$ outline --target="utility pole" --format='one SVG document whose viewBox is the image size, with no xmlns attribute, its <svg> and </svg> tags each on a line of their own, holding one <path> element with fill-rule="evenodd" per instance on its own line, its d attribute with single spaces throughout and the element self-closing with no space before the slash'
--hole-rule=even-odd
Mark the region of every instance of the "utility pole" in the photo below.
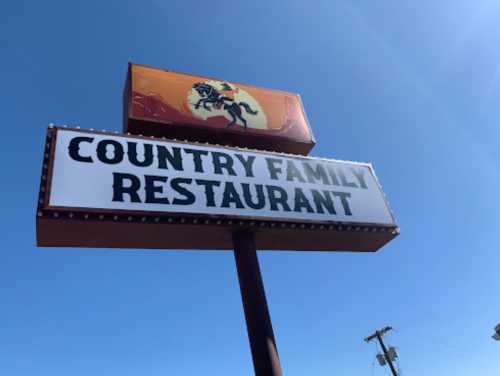
<svg viewBox="0 0 500 376">
<path fill-rule="evenodd" d="M 499 341 L 500 341 L 500 323 L 495 326 L 495 332 L 492 337 L 494 340 Z"/>
<path fill-rule="evenodd" d="M 392 362 L 391 358 L 388 353 L 387 349 L 384 343 L 382 338 L 385 333 L 393 329 L 389 326 L 386 327 L 377 331 L 364 339 L 367 343 L 376 338 L 377 338 L 378 341 L 381 347 L 384 354 L 384 357 L 387 362 L 388 363 L 391 370 L 393 376 L 398 376 L 398 375 Z"/>
</svg>

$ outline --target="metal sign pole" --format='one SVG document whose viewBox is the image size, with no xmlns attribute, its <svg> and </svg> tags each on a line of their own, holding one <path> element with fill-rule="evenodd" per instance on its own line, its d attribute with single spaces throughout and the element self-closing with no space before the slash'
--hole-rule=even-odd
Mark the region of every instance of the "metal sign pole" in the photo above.
<svg viewBox="0 0 500 376">
<path fill-rule="evenodd" d="M 282 372 L 278 354 L 261 274 L 255 245 L 253 232 L 248 231 L 236 232 L 233 236 L 234 252 L 239 282 L 245 315 L 248 335 L 252 353 L 254 368 L 256 376 L 281 376 Z"/>
</svg>

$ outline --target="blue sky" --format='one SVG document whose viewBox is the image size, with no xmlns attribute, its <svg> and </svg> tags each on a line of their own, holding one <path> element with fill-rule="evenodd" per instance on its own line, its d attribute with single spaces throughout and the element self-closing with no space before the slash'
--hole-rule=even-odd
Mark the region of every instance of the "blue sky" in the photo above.
<svg viewBox="0 0 500 376">
<path fill-rule="evenodd" d="M 500 5 L 497 1 L 423 0 L 414 2 L 343 0 L 339 1 L 254 1 L 250 2 L 130 1 L 13 1 L 3 4 L 0 16 L 0 58 L 2 133 L 0 153 L 2 217 L 0 259 L 0 374 L 11 375 L 252 375 L 252 364 L 232 252 L 159 251 L 86 249 L 37 249 L 35 245 L 35 210 L 46 126 L 49 122 L 112 130 L 121 130 L 121 95 L 128 61 L 300 93 L 318 142 L 311 155 L 372 162 L 401 227 L 401 236 L 375 254 L 333 253 L 261 252 L 260 260 L 284 375 L 383 375 L 389 372 L 375 364 L 376 344 L 364 344 L 363 338 L 387 323 L 397 330 L 386 337 L 388 344 L 398 347 L 402 375 L 499 375 L 500 344 L 490 339 L 494 325 L 500 321 L 500 256 L 497 241 L 500 218 L 499 130 L 500 110 Z"/>
</svg>

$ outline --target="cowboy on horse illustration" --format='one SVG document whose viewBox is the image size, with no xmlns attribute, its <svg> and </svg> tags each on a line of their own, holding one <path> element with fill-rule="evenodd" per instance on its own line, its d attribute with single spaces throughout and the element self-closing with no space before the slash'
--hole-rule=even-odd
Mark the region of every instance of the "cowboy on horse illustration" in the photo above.
<svg viewBox="0 0 500 376">
<path fill-rule="evenodd" d="M 242 122 L 245 130 L 247 129 L 247 120 L 242 115 L 241 107 L 243 107 L 248 114 L 253 115 L 257 115 L 258 111 L 253 110 L 247 102 L 235 102 L 235 100 L 227 96 L 222 94 L 212 85 L 200 82 L 193 84 L 193 89 L 195 89 L 201 97 L 195 105 L 195 109 L 198 109 L 201 105 L 206 111 L 211 111 L 210 104 L 212 108 L 219 109 L 223 109 L 228 112 L 232 119 L 226 126 L 226 129 L 235 124 L 238 119 Z M 223 91 L 231 91 L 233 90 L 230 85 L 226 83 L 221 84 Z"/>
</svg>

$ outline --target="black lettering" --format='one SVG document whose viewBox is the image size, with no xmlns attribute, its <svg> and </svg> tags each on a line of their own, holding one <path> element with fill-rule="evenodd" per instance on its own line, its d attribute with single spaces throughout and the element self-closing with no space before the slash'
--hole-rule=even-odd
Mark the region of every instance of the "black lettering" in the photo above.
<svg viewBox="0 0 500 376">
<path fill-rule="evenodd" d="M 330 184 L 326 171 L 323 165 L 318 163 L 315 167 L 311 166 L 311 164 L 307 163 L 303 163 L 304 171 L 306 176 L 309 183 L 315 183 L 317 179 L 318 180 L 321 180 L 323 184 L 328 185 Z"/>
<path fill-rule="evenodd" d="M 111 164 L 117 164 L 122 162 L 123 158 L 124 152 L 122 144 L 117 141 L 105 139 L 106 140 L 102 140 L 98 143 L 97 150 L 97 154 L 98 158 L 102 163 Z M 113 155 L 110 159 L 107 155 L 108 150 L 108 146 L 112 146 L 112 153 Z"/>
<path fill-rule="evenodd" d="M 275 166 L 275 164 L 282 164 L 283 160 L 282 159 L 272 158 L 265 158 L 270 176 L 271 179 L 276 180 L 278 179 L 278 173 L 281 173 L 282 171 L 280 167 Z"/>
<path fill-rule="evenodd" d="M 134 202 L 139 203 L 141 202 L 140 198 L 137 192 L 140 188 L 141 182 L 139 178 L 134 175 L 125 173 L 113 173 L 113 196 L 112 201 L 117 202 L 123 202 L 124 200 L 123 195 L 127 193 L 130 197 L 130 202 Z M 126 180 L 130 181 L 130 186 L 125 186 L 124 183 Z"/>
<path fill-rule="evenodd" d="M 132 164 L 138 167 L 145 167 L 149 166 L 153 163 L 153 159 L 152 144 L 143 144 L 144 150 L 144 157 L 143 161 L 139 161 L 138 159 L 137 146 L 137 142 L 127 142 L 127 147 L 128 151 L 127 152 L 129 160 Z"/>
<path fill-rule="evenodd" d="M 89 137 L 74 137 L 73 140 L 72 138 L 68 147 L 69 152 L 69 156 L 74 160 L 79 162 L 83 162 L 92 163 L 93 161 L 91 157 L 89 156 L 81 156 L 79 153 L 80 147 L 80 143 L 85 142 L 92 143 L 94 139 L 95 138 Z"/>
<path fill-rule="evenodd" d="M 163 193 L 164 190 L 162 185 L 155 185 L 156 182 L 166 183 L 169 177 L 161 176 L 155 176 L 145 175 L 145 192 L 146 194 L 145 203 L 150 203 L 169 204 L 167 197 L 157 197 L 155 193 Z"/>
<path fill-rule="evenodd" d="M 256 158 L 255 156 L 249 155 L 248 155 L 246 160 L 244 156 L 245 155 L 236 154 L 235 155 L 239 161 L 240 161 L 243 166 L 245 170 L 246 177 L 254 177 L 253 170 L 253 164 Z"/>
<path fill-rule="evenodd" d="M 165 146 L 157 145 L 158 161 L 158 169 L 168 169 L 168 165 L 169 163 L 176 171 L 183 171 L 181 148 L 177 147 L 172 147 L 172 153 Z"/>
<path fill-rule="evenodd" d="M 246 183 L 242 183 L 243 193 L 244 199 L 248 207 L 252 208 L 253 209 L 263 209 L 266 203 L 263 189 L 263 185 L 259 184 L 256 184 L 255 186 L 257 201 L 255 204 L 252 200 L 252 194 L 250 191 L 250 184 Z"/>
<path fill-rule="evenodd" d="M 298 169 L 295 165 L 292 160 L 287 160 L 287 171 L 286 180 L 291 181 L 293 181 L 295 177 L 297 179 L 301 182 L 305 182 L 305 180 Z"/>
<path fill-rule="evenodd" d="M 347 181 L 347 179 L 342 168 L 339 168 L 337 172 L 340 177 L 341 182 L 342 186 L 346 187 L 357 188 L 357 186 L 355 182 L 351 182 Z"/>
<path fill-rule="evenodd" d="M 332 185 L 339 186 L 340 184 L 337 175 L 333 166 L 329 165 L 327 168 L 328 174 L 331 180 L 332 184 Z"/>
<path fill-rule="evenodd" d="M 220 152 L 212 152 L 212 159 L 214 167 L 214 173 L 217 174 L 224 174 L 222 169 L 226 170 L 228 175 L 236 176 L 236 173 L 233 168 L 233 160 L 230 155 Z"/>
<path fill-rule="evenodd" d="M 325 190 L 321 191 L 321 192 L 317 190 L 311 189 L 312 194 L 317 213 L 324 213 L 324 209 L 325 207 L 329 214 L 336 214 L 333 201 L 330 195 L 329 191 Z"/>
<path fill-rule="evenodd" d="M 335 196 L 340 197 L 341 201 L 344 211 L 345 215 L 351 216 L 352 214 L 347 198 L 351 198 L 351 194 L 346 192 L 340 192 L 332 191 L 332 194 Z"/>
<path fill-rule="evenodd" d="M 193 179 L 187 178 L 175 178 L 171 180 L 171 187 L 178 193 L 185 197 L 181 199 L 175 197 L 172 202 L 173 205 L 192 205 L 195 201 L 195 195 L 190 191 L 186 188 L 180 184 L 186 184 L 190 185 Z"/>
<path fill-rule="evenodd" d="M 287 192 L 283 188 L 276 186 L 268 185 L 266 187 L 269 199 L 270 205 L 271 210 L 275 211 L 279 211 L 278 205 L 282 206 L 283 210 L 289 212 L 291 210 L 287 202 L 288 198 Z"/>
<path fill-rule="evenodd" d="M 308 199 L 305 195 L 301 188 L 295 188 L 295 192 L 294 209 L 295 212 L 302 212 L 302 209 L 305 208 L 307 212 L 311 213 L 315 212 L 314 211 L 310 204 Z"/>
<path fill-rule="evenodd" d="M 202 156 L 204 156 L 208 155 L 208 151 L 195 149 L 184 149 L 184 152 L 188 154 L 192 154 L 195 167 L 195 172 L 204 173 Z"/>
<path fill-rule="evenodd" d="M 214 187 L 220 186 L 220 181 L 209 180 L 197 179 L 199 180 L 195 180 L 196 184 L 203 186 L 205 190 L 206 202 L 207 207 L 215 207 L 214 192 Z"/>
<path fill-rule="evenodd" d="M 363 189 L 367 189 L 367 186 L 364 178 L 365 168 L 361 168 L 357 169 L 355 168 L 351 168 L 351 170 L 357 179 L 359 184 Z"/>
<path fill-rule="evenodd" d="M 226 182 L 225 185 L 221 207 L 229 208 L 231 204 L 235 204 L 235 207 L 243 209 L 244 207 L 242 202 L 237 191 L 236 190 L 233 183 L 231 182 Z"/>
</svg>

